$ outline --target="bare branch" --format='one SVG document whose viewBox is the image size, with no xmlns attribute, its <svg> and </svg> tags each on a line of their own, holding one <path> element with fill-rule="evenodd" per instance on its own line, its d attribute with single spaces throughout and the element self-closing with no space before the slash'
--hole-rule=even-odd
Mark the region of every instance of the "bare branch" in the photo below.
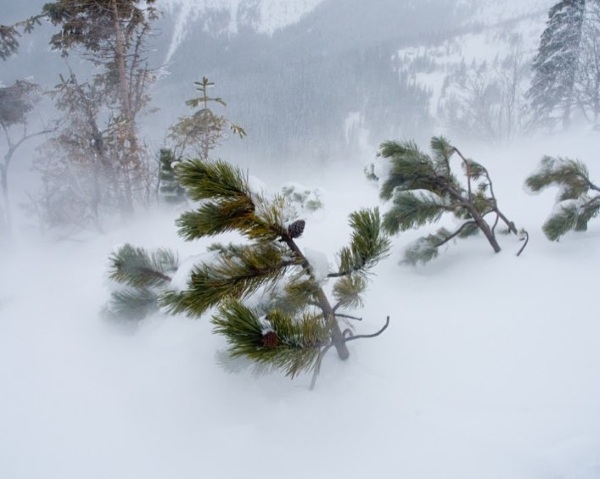
<svg viewBox="0 0 600 479">
<path fill-rule="evenodd" d="M 362 318 L 353 316 L 345 314 L 339 313 L 335 313 L 336 318 L 337 317 L 354 320 L 358 321 L 362 321 L 364 319 Z M 335 311 L 335 308 L 334 309 Z"/>
<path fill-rule="evenodd" d="M 458 148 L 454 147 L 453 148 L 454 152 L 456 152 L 460 157 L 461 158 L 466 169 L 467 179 L 468 197 L 469 201 L 472 201 L 472 191 L 471 176 L 471 172 L 470 165 L 468 161 L 463 155 Z"/>
<path fill-rule="evenodd" d="M 345 338 L 345 342 L 348 342 L 353 340 L 369 338 L 373 338 L 378 336 L 384 332 L 387 328 L 389 326 L 390 318 L 391 317 L 387 316 L 386 321 L 383 327 L 378 331 L 376 333 L 363 335 L 354 335 L 347 338 Z"/>
<path fill-rule="evenodd" d="M 580 208 L 587 208 L 595 203 L 596 203 L 600 202 L 600 195 L 598 195 L 586 202 L 581 205 Z"/>
<path fill-rule="evenodd" d="M 588 185 L 590 189 L 600 192 L 600 187 L 599 187 L 593 183 L 587 178 L 584 177 L 584 178 Z"/>
<path fill-rule="evenodd" d="M 529 241 L 529 235 L 527 231 L 523 230 L 524 238 L 524 243 L 522 247 L 519 250 L 516 256 L 519 257 L 527 245 Z"/>
<path fill-rule="evenodd" d="M 335 273 L 331 273 L 327 274 L 328 279 L 329 278 L 336 278 L 346 276 L 348 276 L 354 273 L 363 269 L 364 265 L 365 264 L 349 269 L 350 270 L 340 271 Z"/>
<path fill-rule="evenodd" d="M 495 230 L 499 222 L 500 216 L 496 211 L 496 217 L 494 223 L 491 229 L 492 233 L 495 234 Z"/>
<path fill-rule="evenodd" d="M 320 351 L 313 373 L 313 374 L 309 388 L 311 391 L 315 388 L 320 369 L 322 363 L 322 359 L 329 349 L 333 346 L 333 342 L 331 342 Z"/>
<path fill-rule="evenodd" d="M 462 224 L 460 228 L 444 240 L 434 245 L 437 248 L 445 244 L 460 234 L 462 230 L 466 227 L 470 225 L 476 225 L 478 224 L 474 221 L 468 221 L 463 224 Z"/>
</svg>

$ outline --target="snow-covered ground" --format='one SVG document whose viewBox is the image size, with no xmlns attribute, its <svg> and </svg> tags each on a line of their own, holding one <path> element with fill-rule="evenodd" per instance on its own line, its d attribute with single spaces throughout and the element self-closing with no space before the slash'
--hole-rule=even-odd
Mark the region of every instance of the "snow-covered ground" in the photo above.
<svg viewBox="0 0 600 479">
<path fill-rule="evenodd" d="M 587 233 L 569 234 L 556 244 L 544 239 L 540 227 L 552 208 L 555 191 L 529 197 L 522 185 L 543 154 L 577 157 L 589 164 L 592 178 L 600 178 L 597 154 L 600 137 L 583 133 L 566 137 L 545 138 L 502 150 L 458 144 L 462 152 L 489 167 L 501 209 L 532 237 L 522 257 L 514 256 L 521 244 L 512 237 L 500 237 L 503 252 L 495 255 L 482 236 L 460 241 L 427 266 L 415 268 L 398 265 L 402 247 L 421 233 L 411 232 L 395 238 L 392 255 L 376 268 L 356 332 L 373 333 L 390 315 L 391 327 L 378 338 L 349 343 L 352 355 L 345 363 L 329 352 L 315 391 L 309 391 L 310 376 L 291 381 L 279 374 L 257 377 L 250 372 L 225 373 L 215 355 L 225 347 L 224 338 L 213 335 L 207 318 L 153 316 L 133 328 L 107 323 L 98 315 L 109 294 L 106 279 L 107 257 L 116 245 L 128 242 L 141 246 L 170 246 L 179 250 L 182 258 L 202 252 L 205 244 L 181 242 L 173 224 L 175 213 L 159 213 L 131 225 L 85 241 L 47 244 L 22 232 L 11 252 L 0 257 L 0 479 L 119 479 L 258 478 L 561 479 L 591 479 L 600 477 L 600 323 L 596 283 L 600 261 L 600 220 L 593 220 Z M 362 165 L 353 163 L 289 178 L 283 173 L 276 179 L 262 171 L 252 171 L 275 190 L 287 179 L 320 189 L 325 208 L 309 216 L 301 246 L 333 255 L 348 239 L 347 215 L 356 208 L 379 205 L 376 188 L 363 178 Z"/>
</svg>

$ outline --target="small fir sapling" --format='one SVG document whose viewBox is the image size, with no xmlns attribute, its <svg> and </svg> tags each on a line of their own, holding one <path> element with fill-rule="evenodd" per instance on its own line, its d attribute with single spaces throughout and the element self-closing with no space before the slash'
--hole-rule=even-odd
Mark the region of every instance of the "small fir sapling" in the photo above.
<svg viewBox="0 0 600 479">
<path fill-rule="evenodd" d="M 453 231 L 442 227 L 435 233 L 419 239 L 405 250 L 405 262 L 410 264 L 425 263 L 437 257 L 441 246 L 456 238 L 465 238 L 481 231 L 497 254 L 501 249 L 495 234 L 499 221 L 505 224 L 508 232 L 520 235 L 525 242 L 518 255 L 522 252 L 527 243 L 527 233 L 522 229 L 519 233 L 514 224 L 499 209 L 489 172 L 483 165 L 467 158 L 443 137 L 434 137 L 431 141 L 432 156 L 423 153 L 413 141 L 389 141 L 382 144 L 378 155 L 389 161 L 387 174 L 381 179 L 380 198 L 393 203 L 383 219 L 383 227 L 390 235 L 439 221 L 445 213 L 451 213 L 461 223 Z M 451 168 L 451 158 L 456 155 L 459 159 L 465 179 L 463 185 Z M 366 172 L 368 177 L 379 179 L 372 168 Z M 489 224 L 485 218 L 490 214 L 493 218 L 493 224 Z"/>
<path fill-rule="evenodd" d="M 207 160 L 210 154 L 227 136 L 228 130 L 241 138 L 246 136 L 245 130 L 240 126 L 229 121 L 225 116 L 217 114 L 211 107 L 218 105 L 225 107 L 226 103 L 221 97 L 210 97 L 208 90 L 215 86 L 204 76 L 200 82 L 193 82 L 200 96 L 186 101 L 186 105 L 197 110 L 192 115 L 179 118 L 178 122 L 170 128 L 169 138 L 174 141 L 178 150 L 185 151 L 191 150 L 201 158 Z"/>
<path fill-rule="evenodd" d="M 350 244 L 339 252 L 336 270 L 323 273 L 321 260 L 300 248 L 298 241 L 308 226 L 302 218 L 291 221 L 286 217 L 289 207 L 282 194 L 271 199 L 251 190 L 247 176 L 240 170 L 227 163 L 192 160 L 177 165 L 177 173 L 191 200 L 199 202 L 198 209 L 183 213 L 177 221 L 180 235 L 189 241 L 235 231 L 247 239 L 243 244 L 214 243 L 209 249 L 211 259 L 196 265 L 191 272 L 186 287 L 182 289 L 168 288 L 160 295 L 159 303 L 167 312 L 199 317 L 210 311 L 215 332 L 226 337 L 231 357 L 244 357 L 259 365 L 281 369 L 291 378 L 302 372 L 313 372 L 313 386 L 323 355 L 333 346 L 342 360 L 349 357 L 347 342 L 358 339 L 377 336 L 388 326 L 389 317 L 381 330 L 372 335 L 353 335 L 351 328 L 343 329 L 343 322 L 352 317 L 340 310 L 362 306 L 362 294 L 367 287 L 368 273 L 389 250 L 389 241 L 383 232 L 378 210 L 359 210 L 350 215 L 351 236 Z M 168 280 L 163 268 L 148 268 L 147 273 L 153 277 Z M 112 261 L 113 272 L 126 266 L 114 260 L 121 257 L 117 252 Z M 326 290 L 328 280 L 335 281 L 329 295 Z"/>
<path fill-rule="evenodd" d="M 548 187 L 555 186 L 559 188 L 559 192 L 553 212 L 543 225 L 543 230 L 548 239 L 555 241 L 570 231 L 587 231 L 588 221 L 597 216 L 600 210 L 600 188 L 590 181 L 588 169 L 581 161 L 566 158 L 545 156 L 541 161 L 537 170 L 526 179 L 526 186 L 533 192 L 539 192 Z"/>
</svg>

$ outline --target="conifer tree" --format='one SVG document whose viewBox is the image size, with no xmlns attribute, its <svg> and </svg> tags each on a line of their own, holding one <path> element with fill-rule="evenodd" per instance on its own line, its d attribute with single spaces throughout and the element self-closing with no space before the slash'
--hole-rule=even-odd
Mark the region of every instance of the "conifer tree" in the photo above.
<svg viewBox="0 0 600 479">
<path fill-rule="evenodd" d="M 154 80 L 154 74 L 148 67 L 146 46 L 151 30 L 151 23 L 158 18 L 153 0 L 56 0 L 44 4 L 40 13 L 12 25 L 0 25 L 0 59 L 5 59 L 17 52 L 21 34 L 30 32 L 44 19 L 60 29 L 50 37 L 51 48 L 60 51 L 65 58 L 74 52 L 92 63 L 94 72 L 88 81 L 80 82 L 72 71 L 51 93 L 58 109 L 64 113 L 63 126 L 46 146 L 47 150 L 36 166 L 39 171 L 51 173 L 43 179 L 44 185 L 39 194 L 33 200 L 33 206 L 43 223 L 52 226 L 77 225 L 102 230 L 101 217 L 116 208 L 128 218 L 139 203 L 147 204 L 155 192 L 156 174 L 151 170 L 145 146 L 139 135 L 138 126 L 139 116 L 149 102 L 149 86 Z"/>
<path fill-rule="evenodd" d="M 434 137 L 431 141 L 432 156 L 423 153 L 413 141 L 389 141 L 382 144 L 379 155 L 390 161 L 388 175 L 381 180 L 380 198 L 392 202 L 392 206 L 383 219 L 383 227 L 388 233 L 393 234 L 439 221 L 445 213 L 451 213 L 461 224 L 453 231 L 441 227 L 436 233 L 420 239 L 411 245 L 405 252 L 405 261 L 410 264 L 425 263 L 438 256 L 440 247 L 455 238 L 464 238 L 481 231 L 497 254 L 501 249 L 494 231 L 501 220 L 509 232 L 518 234 L 516 227 L 499 209 L 491 178 L 488 171 L 483 165 L 465 157 L 443 137 Z M 465 186 L 460 182 L 451 167 L 451 159 L 455 154 L 459 157 L 465 177 Z M 487 215 L 493 215 L 494 221 L 491 226 L 486 220 Z"/>
<path fill-rule="evenodd" d="M 597 35 L 598 31 L 598 11 L 599 0 L 560 0 L 549 10 L 547 25 L 542 34 L 537 54 L 533 60 L 532 69 L 534 74 L 528 94 L 533 109 L 539 121 L 552 123 L 560 119 L 565 129 L 569 126 L 574 107 L 578 105 L 584 110 L 590 105 L 582 105 L 582 92 L 586 102 L 590 95 L 598 97 L 599 83 L 593 86 L 594 93 L 589 92 L 590 75 L 597 71 L 590 62 L 590 54 L 597 62 L 597 53 L 592 52 L 598 47 Z M 586 91 L 580 91 L 584 85 Z"/>
<path fill-rule="evenodd" d="M 180 185 L 175 172 L 174 167 L 178 160 L 171 149 L 161 149 L 159 156 L 160 165 L 159 180 L 159 191 L 161 200 L 165 203 L 173 205 L 185 202 L 185 189 Z"/>
<path fill-rule="evenodd" d="M 19 39 L 21 36 L 21 32 L 27 33 L 31 33 L 35 27 L 41 25 L 41 19 L 46 15 L 42 14 L 38 14 L 10 25 L 4 25 L 0 24 L 0 60 L 5 60 L 18 52 L 19 44 Z"/>
<path fill-rule="evenodd" d="M 150 101 L 149 88 L 156 75 L 148 68 L 147 45 L 157 13 L 153 5 L 156 0 L 56 0 L 44 5 L 42 12 L 59 31 L 52 36 L 50 42 L 51 47 L 66 56 L 73 52 L 92 63 L 98 73 L 93 75 L 88 87 L 81 84 L 72 72 L 68 81 L 62 81 L 57 90 L 57 107 L 71 115 L 84 116 L 96 124 L 93 128 L 106 124 L 99 132 L 105 134 L 102 160 L 110 169 L 103 181 L 119 188 L 118 197 L 120 211 L 127 217 L 133 213 L 137 202 L 146 202 L 147 184 L 149 169 L 145 147 L 138 130 L 139 117 Z M 96 108 L 90 109 L 90 103 L 97 103 Z M 112 145 L 106 144 L 109 137 Z"/>
<path fill-rule="evenodd" d="M 596 129 L 600 124 L 600 0 L 586 1 L 586 9 L 581 36 L 581 53 L 575 80 L 578 106 L 588 122 L 596 126 Z"/>
<path fill-rule="evenodd" d="M 560 189 L 554 210 L 543 226 L 543 230 L 548 239 L 556 241 L 569 231 L 587 231 L 588 222 L 600 213 L 600 188 L 590 181 L 588 169 L 581 161 L 566 158 L 544 156 L 538 168 L 526 181 L 526 185 L 532 192 L 539 192 L 554 185 Z"/>
<path fill-rule="evenodd" d="M 371 335 L 353 335 L 351 328 L 343 329 L 341 322 L 350 317 L 341 310 L 362 305 L 362 294 L 367 287 L 368 272 L 388 252 L 389 242 L 382 229 L 378 210 L 361 210 L 350 214 L 351 240 L 339 253 L 335 270 L 326 272 L 301 250 L 299 240 L 306 226 L 305 220 L 287 217 L 288 209 L 283 195 L 270 199 L 250 189 L 247 176 L 240 170 L 222 161 L 212 163 L 201 160 L 190 160 L 176 165 L 177 173 L 191 200 L 198 201 L 200 206 L 195 210 L 183 213 L 177 221 L 180 235 L 189 241 L 233 231 L 240 233 L 247 241 L 241 244 L 214 243 L 210 248 L 211 259 L 196 265 L 190 275 L 185 290 L 168 288 L 160 295 L 159 302 L 166 311 L 199 317 L 211 310 L 215 333 L 226 336 L 231 357 L 244 357 L 260 365 L 281 369 L 289 376 L 312 371 L 315 379 L 323 356 L 330 347 L 336 348 L 339 357 L 344 360 L 350 355 L 346 342 L 380 334 L 388 325 L 389 317 L 381 331 Z M 127 258 L 132 258 L 135 266 L 140 258 L 126 251 L 117 253 L 112 259 L 113 277 L 128 278 L 128 284 L 133 286 L 140 271 L 161 286 L 168 276 L 160 267 L 129 267 Z M 148 297 L 145 282 L 140 282 L 138 302 L 143 304 Z M 325 288 L 327 280 L 335 280 L 329 296 Z"/>
<path fill-rule="evenodd" d="M 13 55 L 18 51 L 19 43 L 18 39 L 20 35 L 17 29 L 14 25 L 0 25 L 0 59 L 5 60 L 12 55 Z"/>
<path fill-rule="evenodd" d="M 242 127 L 231 122 L 225 117 L 214 112 L 210 105 L 217 104 L 223 106 L 227 105 L 221 97 L 210 97 L 208 91 L 215 84 L 203 76 L 201 82 L 193 82 L 201 96 L 185 101 L 187 106 L 199 109 L 190 116 L 181 117 L 175 125 L 170 128 L 170 136 L 181 151 L 191 150 L 202 159 L 208 159 L 209 153 L 226 138 L 227 129 L 242 138 L 247 134 Z"/>
</svg>

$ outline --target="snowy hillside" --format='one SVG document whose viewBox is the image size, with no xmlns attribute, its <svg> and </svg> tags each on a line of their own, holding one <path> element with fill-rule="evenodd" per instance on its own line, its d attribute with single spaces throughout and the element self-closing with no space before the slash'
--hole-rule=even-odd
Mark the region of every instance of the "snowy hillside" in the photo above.
<svg viewBox="0 0 600 479">
<path fill-rule="evenodd" d="M 457 7 L 473 11 L 470 22 L 478 22 L 486 24 L 509 21 L 525 16 L 536 15 L 540 12 L 546 13 L 550 7 L 554 4 L 553 0 L 529 0 L 525 1 L 521 0 L 458 0 Z"/>
<path fill-rule="evenodd" d="M 223 33 L 230 34 L 235 33 L 241 28 L 250 28 L 256 32 L 271 34 L 275 31 L 298 21 L 303 15 L 312 10 L 325 0 L 297 0 L 290 2 L 283 0 L 167 0 L 166 4 L 166 15 L 174 16 L 175 26 L 167 55 L 167 62 L 178 47 L 185 39 L 190 30 L 199 27 L 213 33 Z"/>
<path fill-rule="evenodd" d="M 176 3 L 172 0 L 167 17 L 174 23 L 165 29 L 171 39 L 166 63 L 171 74 L 156 84 L 171 105 L 183 105 L 184 93 L 201 72 L 215 79 L 233 117 L 252 132 L 244 142 L 244 149 L 271 161 L 294 160 L 298 157 L 327 157 L 351 146 L 346 133 L 349 119 L 357 118 L 366 140 L 373 148 L 389 136 L 418 137 L 423 140 L 440 131 L 447 131 L 447 122 L 456 125 L 453 135 L 471 131 L 487 141 L 490 137 L 513 138 L 510 128 L 498 127 L 492 132 L 480 132 L 459 120 L 469 116 L 463 105 L 456 105 L 464 95 L 456 85 L 472 80 L 464 76 L 465 69 L 473 71 L 485 61 L 490 76 L 499 75 L 499 63 L 507 61 L 511 55 L 524 66 L 530 61 L 547 17 L 547 8 L 551 0 L 480 2 L 471 1 L 431 0 L 419 2 L 336 0 L 284 3 L 254 2 L 251 15 L 249 3 L 234 1 L 225 2 Z M 528 72 L 522 71 L 519 86 L 522 90 L 528 81 Z M 314 115 L 321 108 L 327 108 L 328 116 Z M 516 117 L 512 124 L 525 121 Z M 217 11 L 216 5 L 228 7 Z M 257 31 L 273 35 L 257 35 Z"/>
<path fill-rule="evenodd" d="M 541 33 L 544 29 L 551 0 L 542 0 L 535 2 L 516 2 L 506 0 L 502 2 L 463 2 L 462 8 L 470 9 L 471 14 L 464 23 L 461 31 L 436 42 L 400 48 L 394 56 L 393 60 L 399 75 L 407 76 L 417 84 L 427 87 L 430 93 L 429 110 L 432 117 L 436 119 L 436 130 L 471 139 L 477 138 L 483 141 L 510 141 L 516 134 L 518 129 L 525 133 L 527 109 L 525 102 L 525 94 L 530 82 L 529 65 L 537 50 Z"/>
</svg>

